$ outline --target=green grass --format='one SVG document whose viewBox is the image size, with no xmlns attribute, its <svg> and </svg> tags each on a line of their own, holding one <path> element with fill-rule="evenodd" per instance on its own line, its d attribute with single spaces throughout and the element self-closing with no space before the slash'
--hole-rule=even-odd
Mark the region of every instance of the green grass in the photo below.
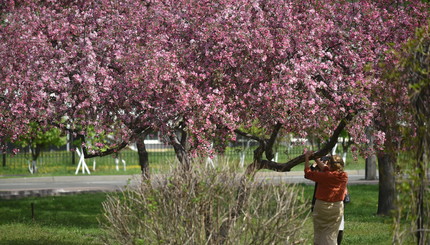
<svg viewBox="0 0 430 245">
<path fill-rule="evenodd" d="M 101 193 L 95 194 L 83 194 L 67 196 L 41 197 L 36 197 L 13 200 L 0 200 L 0 244 L 100 244 L 98 238 L 101 233 L 97 219 L 102 212 L 102 208 L 101 203 L 105 200 L 106 194 Z M 34 220 L 32 213 L 32 202 L 34 205 Z"/>
<path fill-rule="evenodd" d="M 67 196 L 25 198 L 16 200 L 0 200 L 0 244 L 101 244 L 99 237 L 102 233 L 98 221 L 102 213 L 101 203 L 106 199 L 106 193 L 97 193 L 93 194 L 83 194 Z M 349 188 L 352 200 L 345 208 L 345 227 L 344 244 L 352 244 L 356 245 L 365 244 L 391 244 L 391 227 L 392 218 L 376 216 L 377 207 L 378 185 L 351 185 Z M 312 238 L 312 220 L 308 218 L 303 231 L 303 237 Z M 304 188 L 306 197 L 311 197 L 313 190 L 313 185 L 300 185 Z M 34 221 L 32 218 L 31 203 L 34 203 Z"/>
<path fill-rule="evenodd" d="M 390 217 L 383 217 L 376 215 L 377 209 L 378 185 L 350 185 L 348 188 L 351 195 L 351 203 L 345 205 L 345 225 L 344 238 L 345 244 L 370 244 L 375 245 L 392 244 L 392 225 L 393 219 Z"/>
</svg>

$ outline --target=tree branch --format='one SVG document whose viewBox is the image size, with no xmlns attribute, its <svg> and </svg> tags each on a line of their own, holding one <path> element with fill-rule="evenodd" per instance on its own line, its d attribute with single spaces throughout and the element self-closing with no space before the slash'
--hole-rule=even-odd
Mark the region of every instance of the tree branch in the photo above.
<svg viewBox="0 0 430 245">
<path fill-rule="evenodd" d="M 126 147 L 129 143 L 130 142 L 123 141 L 122 143 L 117 146 L 106 150 L 104 151 L 99 151 L 95 153 L 91 154 L 88 153 L 86 147 L 82 147 L 82 150 L 86 159 L 105 156 L 115 153 L 121 150 Z"/>
<path fill-rule="evenodd" d="M 92 154 L 88 153 L 86 146 L 82 147 L 83 154 L 86 159 L 97 157 L 101 157 L 109 155 L 117 152 L 121 150 L 127 146 L 130 142 L 131 141 L 123 141 L 118 145 L 109 149 L 103 151 L 99 151 Z M 150 126 L 143 126 L 145 127 L 140 127 L 133 130 L 133 134 L 134 136 L 132 138 L 136 137 L 142 133 L 150 129 Z M 64 127 L 59 124 L 55 122 L 50 122 L 51 125 L 58 128 L 66 131 L 70 133 L 77 133 L 76 131 L 66 127 Z M 80 138 L 84 143 L 85 141 L 85 136 L 80 134 L 78 134 L 78 138 Z"/>
<path fill-rule="evenodd" d="M 82 147 L 83 152 L 86 159 L 90 158 L 106 156 L 117 152 L 121 150 L 127 146 L 130 142 L 131 141 L 122 141 L 120 144 L 115 147 L 113 147 L 103 151 L 99 151 L 91 154 L 89 154 L 86 147 Z M 151 127 L 148 126 L 144 127 L 133 130 L 134 136 L 135 137 L 139 135 L 150 128 Z M 77 136 L 82 139 L 83 142 L 85 142 L 85 137 L 82 135 Z"/>
<path fill-rule="evenodd" d="M 315 154 L 310 159 L 314 159 L 328 154 L 331 150 L 336 144 L 338 140 L 338 138 L 342 131 L 346 126 L 349 121 L 353 118 L 354 114 L 349 114 L 340 122 L 330 138 L 327 142 L 322 148 L 315 152 Z M 304 154 L 303 154 L 285 163 L 278 163 L 273 161 L 267 160 L 262 160 L 257 169 L 255 170 L 266 169 L 282 172 L 287 172 L 291 170 L 295 166 L 299 164 L 304 162 L 305 160 Z"/>
<path fill-rule="evenodd" d="M 255 140 L 261 143 L 262 141 L 263 143 L 264 139 L 262 139 L 254 135 L 246 133 L 238 129 L 234 130 L 235 134 L 236 132 L 237 134 L 245 137 L 248 138 Z"/>
</svg>

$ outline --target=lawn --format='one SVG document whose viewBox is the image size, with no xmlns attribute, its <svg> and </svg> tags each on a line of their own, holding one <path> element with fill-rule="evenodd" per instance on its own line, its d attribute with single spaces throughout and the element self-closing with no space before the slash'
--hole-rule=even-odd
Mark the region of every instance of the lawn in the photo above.
<svg viewBox="0 0 430 245">
<path fill-rule="evenodd" d="M 102 214 L 102 203 L 106 197 L 106 193 L 97 193 L 93 194 L 84 194 L 65 196 L 43 197 L 36 197 L 13 200 L 0 200 L 0 244 L 101 244 L 99 237 L 103 232 L 99 227 L 98 219 Z M 377 207 L 378 185 L 350 185 L 350 190 L 352 202 L 346 206 L 345 213 L 346 224 L 345 229 L 344 244 L 391 244 L 391 218 L 376 216 Z M 303 236 L 312 238 L 312 222 L 310 218 L 306 223 L 303 232 Z M 305 189 L 306 196 L 312 196 L 313 186 L 307 185 L 299 185 Z M 32 203 L 34 208 L 34 216 L 32 212 Z"/>
<path fill-rule="evenodd" d="M 65 196 L 41 197 L 36 197 L 13 200 L 0 200 L 0 244 L 87 244 L 100 244 L 97 238 L 101 233 L 97 219 L 102 212 L 101 203 L 105 200 L 106 194 L 103 193 L 85 194 Z M 32 212 L 32 203 L 34 208 L 34 212 Z"/>
</svg>

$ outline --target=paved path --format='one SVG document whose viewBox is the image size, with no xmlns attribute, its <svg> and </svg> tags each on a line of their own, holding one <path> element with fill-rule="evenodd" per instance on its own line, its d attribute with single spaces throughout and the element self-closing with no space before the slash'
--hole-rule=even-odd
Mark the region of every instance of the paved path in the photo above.
<svg viewBox="0 0 430 245">
<path fill-rule="evenodd" d="M 128 185 L 138 185 L 140 175 L 111 175 L 107 176 L 93 175 L 77 175 L 75 176 L 63 176 L 41 177 L 2 178 L 0 178 L 0 199 L 8 199 L 32 196 L 42 196 L 55 195 L 72 194 L 84 192 L 93 192 L 114 191 L 123 189 Z M 281 173 L 273 172 L 258 172 L 256 176 L 256 180 L 261 181 L 267 181 L 273 183 L 300 183 L 311 184 L 314 182 L 304 179 L 302 170 L 295 172 L 285 172 Z M 364 170 L 348 170 L 349 178 L 349 184 L 378 184 L 378 180 L 369 181 L 364 179 Z"/>
</svg>

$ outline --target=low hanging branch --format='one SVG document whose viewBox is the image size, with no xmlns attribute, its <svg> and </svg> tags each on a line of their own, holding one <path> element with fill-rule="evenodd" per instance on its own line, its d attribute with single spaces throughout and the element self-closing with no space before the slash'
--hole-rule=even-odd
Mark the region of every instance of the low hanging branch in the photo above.
<svg viewBox="0 0 430 245">
<path fill-rule="evenodd" d="M 121 150 L 127 146 L 129 142 L 127 142 L 123 141 L 123 142 L 115 147 L 111 148 L 108 149 L 103 151 L 99 151 L 95 153 L 88 153 L 87 149 L 86 147 L 82 147 L 82 150 L 86 159 L 97 157 L 101 157 L 109 155 L 117 152 Z"/>
<path fill-rule="evenodd" d="M 273 146 L 275 142 L 279 132 L 282 127 L 282 123 L 277 123 L 274 127 L 270 138 L 268 139 L 263 139 L 253 135 L 245 133 L 239 130 L 235 130 L 236 133 L 245 137 L 253 139 L 259 142 L 259 146 L 258 148 L 254 150 L 254 159 L 252 164 L 247 168 L 246 175 L 250 175 L 251 174 L 257 170 L 261 169 L 261 164 L 263 160 L 262 158 L 264 153 L 266 153 L 266 158 L 269 159 L 273 159 L 274 157 L 273 150 Z"/>
<path fill-rule="evenodd" d="M 254 135 L 246 133 L 240 130 L 236 129 L 237 130 L 233 131 L 239 135 L 243 136 L 247 138 L 252 139 L 259 142 L 260 143 L 262 143 L 264 140 Z"/>
<path fill-rule="evenodd" d="M 87 159 L 97 157 L 101 157 L 109 155 L 117 152 L 126 147 L 129 143 L 129 141 L 124 141 L 122 142 L 116 146 L 103 151 L 98 151 L 94 153 L 88 153 L 87 147 L 83 146 L 82 149 L 85 158 Z M 78 138 L 84 143 L 86 142 L 85 137 L 84 135 L 76 133 L 78 132 L 76 131 L 71 129 L 63 126 L 61 124 L 54 122 L 50 122 L 51 125 L 70 133 L 75 134 L 77 134 L 77 138 Z M 148 127 L 144 128 L 139 128 L 133 131 L 136 135 L 139 134 L 148 128 Z"/>
<path fill-rule="evenodd" d="M 131 141 L 123 141 L 118 145 L 116 146 L 103 151 L 98 151 L 94 153 L 88 153 L 86 146 L 82 147 L 82 150 L 86 159 L 97 157 L 101 157 L 116 153 L 126 147 L 130 142 Z M 139 128 L 135 130 L 133 130 L 134 136 L 135 137 L 146 131 L 150 128 L 148 125 L 147 127 L 141 128 Z M 81 135 L 77 136 L 83 141 L 81 142 L 85 142 L 85 136 Z"/>
<path fill-rule="evenodd" d="M 341 120 L 337 127 L 334 131 L 328 142 L 320 149 L 317 151 L 315 153 L 311 158 L 312 159 L 327 155 L 336 144 L 338 142 L 338 138 L 343 130 L 351 119 L 353 118 L 354 114 L 349 114 L 342 120 Z M 255 170 L 266 169 L 282 172 L 287 172 L 291 170 L 295 166 L 299 164 L 304 162 L 305 160 L 304 154 L 303 154 L 285 163 L 279 163 L 269 160 L 262 160 L 259 166 L 260 167 Z"/>
</svg>

